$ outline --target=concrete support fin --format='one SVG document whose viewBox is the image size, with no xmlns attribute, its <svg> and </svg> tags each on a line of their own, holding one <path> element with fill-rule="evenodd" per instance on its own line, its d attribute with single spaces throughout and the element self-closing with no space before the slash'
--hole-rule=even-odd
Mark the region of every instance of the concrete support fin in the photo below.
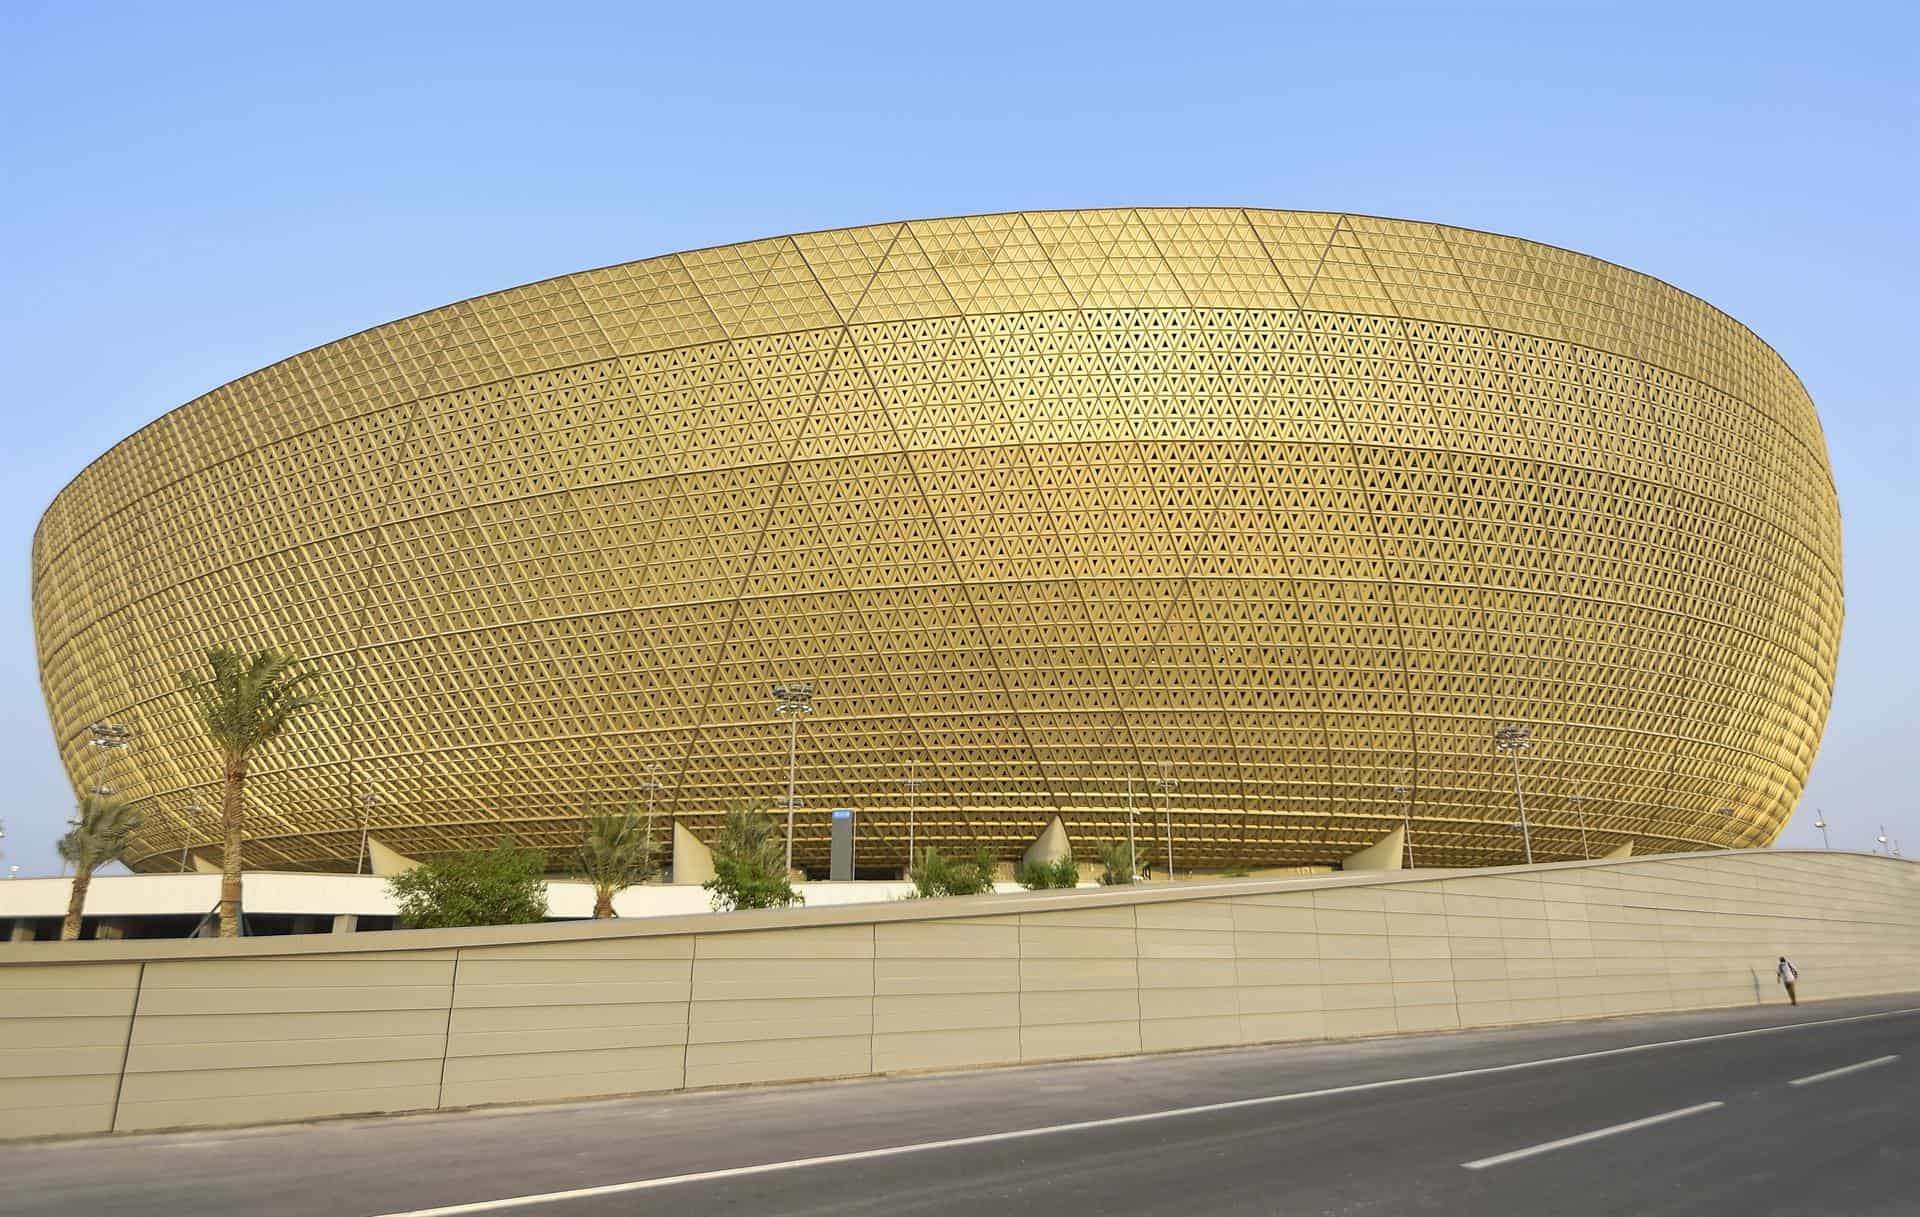
<svg viewBox="0 0 1920 1217">
<path fill-rule="evenodd" d="M 699 885 L 714 877 L 715 872 L 712 851 L 680 822 L 676 819 L 673 823 L 672 838 L 671 882 L 675 884 Z"/>
<path fill-rule="evenodd" d="M 223 868 L 219 862 L 209 858 L 199 851 L 195 850 L 190 853 L 190 860 L 194 873 L 211 874 L 222 873 Z"/>
<path fill-rule="evenodd" d="M 1617 848 L 1599 856 L 1600 858 L 1610 860 L 1625 859 L 1633 856 L 1633 841 L 1629 839 Z"/>
<path fill-rule="evenodd" d="M 1026 850 L 1023 856 L 1023 862 L 1028 865 L 1053 862 L 1072 853 L 1072 846 L 1061 818 L 1056 815 L 1039 836 Z"/>
<path fill-rule="evenodd" d="M 1342 864 L 1342 871 L 1371 871 L 1404 869 L 1405 826 L 1395 828 L 1374 844 L 1347 857 Z"/>
<path fill-rule="evenodd" d="M 372 871 L 376 876 L 389 877 L 404 873 L 420 865 L 417 860 L 401 854 L 381 842 L 377 837 L 368 836 L 367 847 Z"/>
</svg>

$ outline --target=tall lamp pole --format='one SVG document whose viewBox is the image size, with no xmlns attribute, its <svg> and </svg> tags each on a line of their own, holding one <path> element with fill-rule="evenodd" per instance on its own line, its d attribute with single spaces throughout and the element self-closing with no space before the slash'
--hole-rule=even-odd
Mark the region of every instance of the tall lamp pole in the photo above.
<svg viewBox="0 0 1920 1217">
<path fill-rule="evenodd" d="M 1140 878 L 1139 858 L 1135 841 L 1135 815 L 1133 777 L 1130 772 L 1127 777 L 1127 818 L 1129 853 L 1129 864 L 1133 871 L 1130 882 L 1138 882 Z"/>
<path fill-rule="evenodd" d="M 1587 800 L 1576 786 L 1568 800 L 1569 806 L 1577 816 L 1581 834 L 1583 858 L 1591 859 L 1591 855 L 1583 807 Z"/>
<path fill-rule="evenodd" d="M 112 795 L 115 789 L 108 783 L 109 769 L 112 753 L 125 749 L 130 742 L 133 733 L 130 726 L 102 721 L 98 721 L 89 725 L 89 745 L 101 751 L 100 761 L 95 771 L 95 782 L 88 788 L 92 794 L 103 797 Z M 66 862 L 63 858 L 60 873 L 65 874 Z M 79 822 L 77 815 L 69 824 L 77 826 Z"/>
<path fill-rule="evenodd" d="M 362 828 L 359 851 L 356 857 L 356 875 L 363 873 L 367 857 L 371 810 L 379 803 L 379 797 L 371 792 L 362 796 Z"/>
<path fill-rule="evenodd" d="M 1828 833 L 1828 824 L 1824 817 L 1823 811 L 1817 810 L 1814 826 L 1822 832 L 1823 842 L 1823 849 L 1831 850 Z"/>
<path fill-rule="evenodd" d="M 915 854 L 915 816 L 918 794 L 924 782 L 917 777 L 917 763 L 910 763 L 907 776 L 900 782 L 907 795 L 908 801 L 909 835 L 907 862 L 907 872 L 910 876 Z"/>
<path fill-rule="evenodd" d="M 1409 869 L 1413 868 L 1414 862 L 1410 817 L 1413 792 L 1410 772 L 1403 770 L 1396 775 L 1396 783 L 1393 789 L 1394 795 L 1402 800 L 1403 820 L 1403 846 L 1406 864 Z"/>
<path fill-rule="evenodd" d="M 193 829 L 203 809 L 196 804 L 189 804 L 182 810 L 185 817 L 185 829 L 180 853 L 179 872 L 184 874 L 188 868 L 188 859 Z"/>
<path fill-rule="evenodd" d="M 776 714 L 787 717 L 789 722 L 789 781 L 785 803 L 787 812 L 785 860 L 787 870 L 791 873 L 794 831 L 794 810 L 800 804 L 797 797 L 797 732 L 799 717 L 813 711 L 813 687 L 811 682 L 792 682 L 772 686 L 771 693 L 775 703 Z"/>
<path fill-rule="evenodd" d="M 89 725 L 89 742 L 91 746 L 110 751 L 126 747 L 133 735 L 132 727 L 108 722 L 96 722 Z"/>
<path fill-rule="evenodd" d="M 106 784 L 111 753 L 127 748 L 133 734 L 131 728 L 124 725 L 105 722 L 95 722 L 89 726 L 89 745 L 101 750 L 101 759 L 96 771 L 95 782 L 90 788 L 93 794 L 105 796 L 113 793 L 112 788 Z"/>
<path fill-rule="evenodd" d="M 656 795 L 666 788 L 653 769 L 645 771 L 638 785 L 646 795 L 647 833 L 651 842 L 654 825 Z"/>
<path fill-rule="evenodd" d="M 1152 785 L 1162 794 L 1168 863 L 1168 881 L 1172 882 L 1175 877 L 1173 836 L 1171 825 L 1171 796 L 1180 784 L 1178 779 L 1168 776 L 1161 776 L 1152 780 Z"/>
<path fill-rule="evenodd" d="M 1530 827 L 1526 814 L 1518 764 L 1519 754 L 1530 748 L 1530 733 L 1527 727 L 1520 725 L 1509 725 L 1496 728 L 1494 735 L 1497 751 L 1509 755 L 1512 763 L 1513 778 L 1527 864 L 1533 864 L 1533 852 L 1531 848 Z"/>
<path fill-rule="evenodd" d="M 1880 832 L 1876 839 L 1878 848 L 1874 852 L 1879 852 L 1888 846 L 1889 840 L 1884 825 L 1880 826 Z"/>
</svg>

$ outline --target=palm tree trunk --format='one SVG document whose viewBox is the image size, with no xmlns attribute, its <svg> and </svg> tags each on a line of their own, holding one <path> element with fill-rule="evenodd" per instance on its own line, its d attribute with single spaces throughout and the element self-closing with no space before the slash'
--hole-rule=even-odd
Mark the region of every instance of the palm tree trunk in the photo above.
<svg viewBox="0 0 1920 1217">
<path fill-rule="evenodd" d="M 61 941 L 74 941 L 80 938 L 85 900 L 91 877 L 91 867 L 77 864 L 71 888 L 68 910 L 62 928 Z"/>
<path fill-rule="evenodd" d="M 234 938 L 240 935 L 242 880 L 241 858 L 243 839 L 243 787 L 246 774 L 246 764 L 243 758 L 229 758 L 226 765 L 222 817 L 224 831 L 223 868 L 220 901 L 219 937 Z"/>
<path fill-rule="evenodd" d="M 613 899 L 613 892 L 608 889 L 596 889 L 596 901 L 593 913 L 594 919 L 609 919 L 614 916 Z"/>
</svg>

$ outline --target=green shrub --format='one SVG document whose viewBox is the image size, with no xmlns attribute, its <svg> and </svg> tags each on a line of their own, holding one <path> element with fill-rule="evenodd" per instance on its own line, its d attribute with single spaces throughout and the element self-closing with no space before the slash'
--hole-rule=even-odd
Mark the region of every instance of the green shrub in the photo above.
<svg viewBox="0 0 1920 1217">
<path fill-rule="evenodd" d="M 998 859 L 988 846 L 975 846 L 966 856 L 947 857 L 931 846 L 924 850 L 919 865 L 908 872 L 919 897 L 968 895 L 992 892 Z"/>
<path fill-rule="evenodd" d="M 1079 880 L 1079 867 L 1070 853 L 1057 859 L 1032 863 L 1022 862 L 1015 872 L 1016 880 L 1024 887 L 1030 890 L 1061 889 L 1077 887 Z"/>
<path fill-rule="evenodd" d="M 398 916 L 408 927 L 421 929 L 530 923 L 544 920 L 548 910 L 544 855 L 538 850 L 520 848 L 505 836 L 492 851 L 471 851 L 439 856 L 388 880 L 388 887 L 398 906 Z"/>
<path fill-rule="evenodd" d="M 804 903 L 804 897 L 793 890 L 785 860 L 784 843 L 775 820 L 757 807 L 736 806 L 727 812 L 716 839 L 711 845 L 716 875 L 702 886 L 711 893 L 712 907 L 717 911 L 782 907 Z"/>
</svg>

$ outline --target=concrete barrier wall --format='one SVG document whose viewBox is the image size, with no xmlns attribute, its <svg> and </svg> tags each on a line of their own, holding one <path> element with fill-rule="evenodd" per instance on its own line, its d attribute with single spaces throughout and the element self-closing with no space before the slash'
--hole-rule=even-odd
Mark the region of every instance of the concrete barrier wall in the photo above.
<svg viewBox="0 0 1920 1217">
<path fill-rule="evenodd" d="M 1920 990 L 1920 865 L 1890 858 L 1827 852 L 1755 851 L 1467 872 L 1396 873 L 950 899 L 784 912 L 339 937 L 0 946 L 0 1137 L 156 1129 L 455 1107 L 1306 1039 L 1348 1037 L 1779 1001 L 1773 960 L 1794 957 L 1808 998 Z"/>
</svg>

